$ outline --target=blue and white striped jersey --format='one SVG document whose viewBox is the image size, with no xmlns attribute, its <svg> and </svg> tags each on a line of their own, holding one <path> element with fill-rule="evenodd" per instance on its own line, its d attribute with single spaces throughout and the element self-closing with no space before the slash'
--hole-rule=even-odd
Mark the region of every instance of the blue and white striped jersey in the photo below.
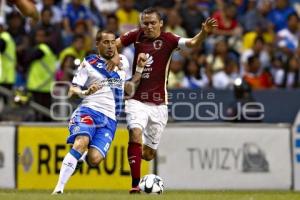
<svg viewBox="0 0 300 200">
<path fill-rule="evenodd" d="M 94 54 L 85 57 L 85 58 L 79 67 L 72 81 L 73 84 L 79 86 L 83 88 L 87 88 L 95 83 L 98 83 L 103 87 L 93 94 L 86 96 L 82 101 L 80 105 L 81 106 L 87 107 L 100 112 L 112 119 L 116 121 L 116 117 L 120 114 L 122 103 L 123 105 L 124 88 L 124 84 L 127 76 L 132 76 L 130 75 L 126 75 L 127 68 L 129 68 L 129 63 L 126 57 L 122 55 L 120 55 L 121 62 L 122 66 L 121 70 L 116 67 L 115 71 L 110 72 L 106 70 L 106 60 L 98 55 Z"/>
</svg>

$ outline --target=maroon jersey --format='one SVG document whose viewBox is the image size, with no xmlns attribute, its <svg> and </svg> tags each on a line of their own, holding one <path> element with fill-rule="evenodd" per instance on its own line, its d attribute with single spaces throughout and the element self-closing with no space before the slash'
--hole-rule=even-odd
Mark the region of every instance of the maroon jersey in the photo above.
<svg viewBox="0 0 300 200">
<path fill-rule="evenodd" d="M 139 53 L 147 53 L 151 56 L 148 59 L 142 75 L 142 79 L 138 88 L 133 98 L 142 102 L 148 102 L 156 104 L 167 104 L 167 81 L 171 56 L 172 52 L 178 47 L 178 42 L 180 37 L 168 32 L 162 32 L 158 38 L 152 39 L 146 38 L 143 33 L 142 29 L 135 29 L 135 30 L 128 32 L 120 37 L 123 46 L 127 46 L 133 43 L 135 48 L 135 53 L 133 65 L 133 75 L 135 71 L 137 59 Z"/>
</svg>

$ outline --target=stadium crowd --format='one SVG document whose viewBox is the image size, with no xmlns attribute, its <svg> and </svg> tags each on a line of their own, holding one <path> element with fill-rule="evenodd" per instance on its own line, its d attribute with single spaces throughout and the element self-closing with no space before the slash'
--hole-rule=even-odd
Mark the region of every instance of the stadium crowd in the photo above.
<svg viewBox="0 0 300 200">
<path fill-rule="evenodd" d="M 148 7 L 157 7 L 163 15 L 165 31 L 172 32 L 183 37 L 191 37 L 198 33 L 204 20 L 210 16 L 218 21 L 218 28 L 214 33 L 210 34 L 203 45 L 190 51 L 174 51 L 170 64 L 168 88 L 185 88 L 196 89 L 200 88 L 233 89 L 234 81 L 239 77 L 244 78 L 253 90 L 275 88 L 296 88 L 300 86 L 300 0 L 174 0 L 151 0 L 36 0 L 36 6 L 40 13 L 40 20 L 36 22 L 24 17 L 6 1 L 2 0 L 0 7 L 0 46 L 1 58 L 0 85 L 12 91 L 18 88 L 24 88 L 31 93 L 34 100 L 44 106 L 50 108 L 51 100 L 51 84 L 55 81 L 65 81 L 70 82 L 77 67 L 84 57 L 95 49 L 93 39 L 98 29 L 105 29 L 113 32 L 118 36 L 137 27 L 139 20 L 139 12 Z M 122 53 L 132 62 L 134 54 L 134 46 L 123 48 Z M 22 100 L 22 94 L 18 100 Z"/>
</svg>

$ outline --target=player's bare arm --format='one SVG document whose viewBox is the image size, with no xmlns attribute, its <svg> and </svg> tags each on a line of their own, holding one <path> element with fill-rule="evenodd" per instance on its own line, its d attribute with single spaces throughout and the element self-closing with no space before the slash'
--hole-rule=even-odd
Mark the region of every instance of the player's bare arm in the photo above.
<svg viewBox="0 0 300 200">
<path fill-rule="evenodd" d="M 145 53 L 140 53 L 138 56 L 136 69 L 135 73 L 130 81 L 126 81 L 125 84 L 124 89 L 126 93 L 128 96 L 132 96 L 134 93 L 140 82 L 142 77 L 142 73 L 146 64 L 147 58 Z"/>
<path fill-rule="evenodd" d="M 92 84 L 87 90 L 82 90 L 80 87 L 76 86 L 72 86 L 70 87 L 68 95 L 71 97 L 81 97 L 93 94 L 94 93 L 100 89 L 101 89 L 101 88 L 100 84 L 96 83 Z"/>
<path fill-rule="evenodd" d="M 208 34 L 212 32 L 218 25 L 216 20 L 212 18 L 208 18 L 203 24 L 202 22 L 202 27 L 200 32 L 195 36 L 194 37 L 187 40 L 186 41 L 185 45 L 189 48 L 192 48 L 200 46 L 200 44 L 204 41 Z"/>
<path fill-rule="evenodd" d="M 39 19 L 39 13 L 36 8 L 32 0 L 9 0 L 9 2 L 10 2 L 16 5 L 16 6 L 24 16 L 31 17 L 33 20 L 38 21 Z"/>
</svg>

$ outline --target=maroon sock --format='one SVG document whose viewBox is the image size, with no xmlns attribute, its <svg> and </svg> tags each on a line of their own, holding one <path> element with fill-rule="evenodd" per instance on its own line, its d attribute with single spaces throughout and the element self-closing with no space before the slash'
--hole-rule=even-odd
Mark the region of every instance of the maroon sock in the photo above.
<svg viewBox="0 0 300 200">
<path fill-rule="evenodd" d="M 142 155 L 142 151 L 141 144 L 132 142 L 129 142 L 128 149 L 127 154 L 128 152 L 128 160 L 130 167 L 131 171 L 132 183 L 132 187 L 134 187 L 138 186 L 140 179 L 141 160 Z"/>
</svg>

